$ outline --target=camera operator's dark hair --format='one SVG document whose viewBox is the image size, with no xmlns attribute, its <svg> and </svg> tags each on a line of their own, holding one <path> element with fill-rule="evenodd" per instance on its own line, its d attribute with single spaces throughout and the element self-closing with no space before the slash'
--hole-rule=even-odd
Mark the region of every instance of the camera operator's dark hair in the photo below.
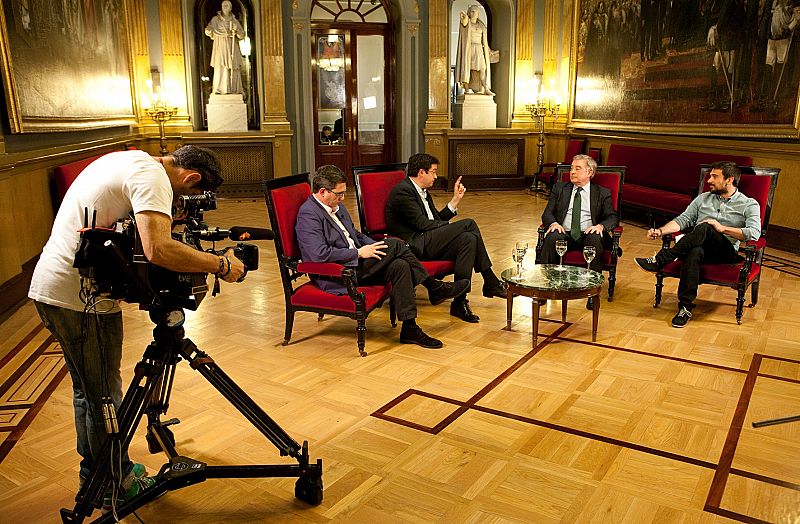
<svg viewBox="0 0 800 524">
<path fill-rule="evenodd" d="M 346 183 L 346 178 L 341 169 L 333 165 L 323 165 L 316 170 L 310 177 L 309 181 L 311 185 L 313 193 L 317 193 L 322 187 L 331 191 L 340 183 Z"/>
<path fill-rule="evenodd" d="M 432 155 L 425 153 L 418 153 L 410 156 L 407 166 L 407 175 L 410 177 L 417 177 L 420 169 L 425 171 L 429 171 L 433 164 L 440 164 L 439 159 Z"/>
<path fill-rule="evenodd" d="M 201 180 L 197 187 L 204 191 L 213 191 L 223 183 L 223 179 L 220 173 L 220 164 L 216 153 L 206 148 L 191 145 L 187 145 L 179 148 L 169 155 L 173 158 L 176 166 L 185 169 L 196 171 L 201 174 Z"/>
<path fill-rule="evenodd" d="M 711 164 L 711 170 L 718 169 L 722 170 L 724 178 L 733 178 L 733 186 L 737 187 L 741 177 L 741 173 L 738 167 L 735 162 L 729 161 L 718 161 Z"/>
</svg>

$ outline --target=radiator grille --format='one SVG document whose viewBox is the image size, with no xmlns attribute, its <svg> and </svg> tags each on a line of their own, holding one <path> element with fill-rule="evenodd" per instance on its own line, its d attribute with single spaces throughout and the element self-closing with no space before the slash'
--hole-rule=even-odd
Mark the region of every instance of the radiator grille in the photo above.
<svg viewBox="0 0 800 524">
<path fill-rule="evenodd" d="M 453 167 L 456 171 L 458 176 L 518 176 L 520 158 L 518 152 L 518 144 L 514 142 L 504 142 L 488 144 L 484 143 L 467 142 L 455 144 L 455 161 Z"/>
<path fill-rule="evenodd" d="M 448 187 L 452 187 L 455 180 L 460 176 L 469 179 L 470 187 L 488 189 L 514 188 L 523 187 L 524 183 L 524 173 L 525 143 L 524 139 L 470 139 L 454 140 L 449 140 Z"/>
<path fill-rule="evenodd" d="M 262 180 L 274 178 L 273 168 L 272 143 L 246 144 L 231 144 L 205 143 L 192 141 L 191 144 L 209 148 L 214 151 L 219 157 L 225 182 L 217 191 L 217 196 L 238 198 L 249 197 L 260 198 L 263 194 L 261 184 Z"/>
</svg>

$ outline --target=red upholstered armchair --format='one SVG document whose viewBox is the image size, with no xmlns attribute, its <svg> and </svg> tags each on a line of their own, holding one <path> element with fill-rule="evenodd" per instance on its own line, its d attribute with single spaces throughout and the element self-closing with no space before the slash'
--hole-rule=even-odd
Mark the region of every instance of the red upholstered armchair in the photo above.
<svg viewBox="0 0 800 524">
<path fill-rule="evenodd" d="M 626 168 L 622 166 L 599 166 L 590 182 L 607 188 L 611 191 L 613 208 L 620 214 L 621 221 L 621 211 L 620 207 L 622 190 Z M 612 247 L 603 251 L 603 270 L 609 272 L 608 283 L 608 300 L 612 302 L 615 288 L 617 263 L 622 251 L 619 245 L 623 229 L 621 224 L 611 231 Z M 566 252 L 563 258 L 563 264 L 585 267 L 586 263 L 580 250 L 571 250 Z M 557 179 L 561 181 L 569 181 L 570 164 L 560 164 L 556 167 Z M 546 229 L 545 225 L 540 225 L 538 229 L 538 242 L 536 248 L 537 260 L 540 256 Z"/>
<path fill-rule="evenodd" d="M 406 177 L 406 163 L 401 163 L 353 167 L 353 176 L 355 183 L 357 204 L 362 233 L 378 240 L 388 237 L 385 217 L 385 208 L 391 189 Z M 454 273 L 454 262 L 447 260 L 438 260 L 436 261 L 420 261 L 430 275 L 440 277 Z"/>
<path fill-rule="evenodd" d="M 742 258 L 735 264 L 702 264 L 700 270 L 700 283 L 730 287 L 737 290 L 736 309 L 737 324 L 741 324 L 745 299 L 745 292 L 749 286 L 751 290 L 751 303 L 748 307 L 754 307 L 757 303 L 763 255 L 766 244 L 766 235 L 769 223 L 772 202 L 780 168 L 743 167 L 739 166 L 742 173 L 738 188 L 744 195 L 755 199 L 759 202 L 761 214 L 761 235 L 758 240 L 740 243 L 739 252 Z M 682 261 L 677 260 L 666 265 L 656 276 L 656 289 L 654 307 L 659 307 L 661 300 L 664 277 L 680 277 Z M 699 188 L 701 193 L 708 190 L 707 180 L 710 167 L 705 165 L 701 169 Z M 673 240 L 673 235 L 663 235 L 663 247 L 668 248 Z"/>
<path fill-rule="evenodd" d="M 357 325 L 358 350 L 361 356 L 366 356 L 365 347 L 366 318 L 371 311 L 381 306 L 390 295 L 391 285 L 365 286 L 355 287 L 353 270 L 337 263 L 317 263 L 303 262 L 300 258 L 300 251 L 295 234 L 296 219 L 300 207 L 308 198 L 311 193 L 307 173 L 265 181 L 263 185 L 271 226 L 275 234 L 275 244 L 285 298 L 286 316 L 284 346 L 288 344 L 291 337 L 295 311 L 317 312 L 321 321 L 325 313 L 356 319 Z M 306 275 L 340 278 L 346 286 L 348 293 L 344 295 L 335 295 L 323 291 L 310 280 L 298 285 L 297 280 Z M 390 300 L 390 318 L 392 326 L 396 326 L 394 309 Z"/>
<path fill-rule="evenodd" d="M 534 178 L 533 190 L 538 190 L 538 185 L 540 181 L 549 188 L 557 181 L 556 174 L 556 167 L 560 164 L 556 163 L 543 163 L 540 167 Z M 572 160 L 575 155 L 581 154 L 584 148 L 585 139 L 570 139 L 568 142 L 563 162 L 563 164 L 571 164 Z"/>
</svg>

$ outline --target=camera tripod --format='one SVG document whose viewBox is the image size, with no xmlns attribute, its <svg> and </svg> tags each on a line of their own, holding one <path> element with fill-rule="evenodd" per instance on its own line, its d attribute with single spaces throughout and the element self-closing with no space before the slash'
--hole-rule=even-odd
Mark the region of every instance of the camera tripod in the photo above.
<svg viewBox="0 0 800 524">
<path fill-rule="evenodd" d="M 314 465 L 309 463 L 307 441 L 301 447 L 247 395 L 239 386 L 218 367 L 212 358 L 188 339 L 182 326 L 184 315 L 183 310 L 171 311 L 157 309 L 150 312 L 150 317 L 156 325 L 153 331 L 153 340 L 146 349 L 141 360 L 135 366 L 134 376 L 117 413 L 119 429 L 116 436 L 107 436 L 100 452 L 76 497 L 76 505 L 71 511 L 65 508 L 60 511 L 63 523 L 80 523 L 93 512 L 93 508 L 100 508 L 113 480 L 111 467 L 113 440 L 118 439 L 117 447 L 126 450 L 143 415 L 147 416 L 147 440 L 149 451 L 154 454 L 164 451 L 169 461 L 161 467 L 153 485 L 126 501 L 121 501 L 115 511 L 105 514 L 93 522 L 111 522 L 130 514 L 137 509 L 167 492 L 199 483 L 211 478 L 299 477 L 295 485 L 295 497 L 314 506 L 322 502 L 322 460 L 318 459 Z M 281 456 L 289 456 L 296 459 L 298 464 L 212 466 L 179 454 L 176 450 L 174 436 L 169 426 L 178 423 L 177 419 L 161 421 L 161 415 L 167 412 L 176 366 L 183 358 L 213 386 L 261 432 L 278 450 Z"/>
</svg>

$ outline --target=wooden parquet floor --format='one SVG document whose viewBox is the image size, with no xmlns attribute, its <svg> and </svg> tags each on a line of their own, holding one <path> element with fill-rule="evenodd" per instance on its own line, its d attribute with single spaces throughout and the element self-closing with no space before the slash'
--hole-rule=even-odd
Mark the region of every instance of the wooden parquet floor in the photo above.
<svg viewBox="0 0 800 524">
<path fill-rule="evenodd" d="M 734 290 L 702 286 L 694 318 L 685 329 L 671 328 L 677 282 L 667 281 L 662 307 L 653 310 L 654 277 L 637 269 L 632 258 L 654 254 L 657 244 L 645 240 L 643 227 L 625 221 L 615 300 L 602 302 L 597 342 L 591 342 L 591 314 L 580 301 L 569 302 L 567 324 L 560 323 L 560 304 L 551 301 L 543 311 L 538 347 L 531 347 L 530 299 L 516 298 L 511 331 L 506 331 L 505 301 L 473 295 L 470 303 L 482 322 L 469 325 L 449 316 L 447 305 L 431 306 L 420 287 L 419 324 L 446 344 L 440 351 L 399 344 L 399 330 L 389 326 L 387 306 L 371 314 L 367 322 L 367 358 L 358 357 L 353 320 L 298 312 L 291 345 L 283 348 L 284 300 L 272 242 L 260 242 L 260 269 L 188 314 L 187 335 L 297 441 L 308 440 L 312 459 L 323 458 L 325 491 L 322 504 L 314 508 L 293 498 L 294 479 L 213 480 L 167 494 L 137 511 L 143 522 L 492 522 L 561 523 L 586 522 L 800 522 L 800 422 L 753 429 L 753 421 L 800 414 L 800 277 L 780 267 L 799 261 L 796 255 L 769 250 L 783 262 L 764 269 L 758 307 L 746 309 L 742 326 L 736 324 Z M 73 506 L 78 483 L 70 386 L 59 350 L 28 303 L 0 325 L 0 522 L 57 522 L 59 508 Z M 168 416 L 182 420 L 174 429 L 179 452 L 210 464 L 289 463 L 198 374 L 183 363 L 178 366 Z M 544 197 L 516 192 L 468 193 L 459 211 L 478 220 L 497 271 L 511 266 L 511 249 L 518 239 L 534 245 Z M 205 214 L 211 226 L 268 226 L 264 202 L 221 201 L 219 210 Z M 150 340 L 152 326 L 145 313 L 125 305 L 124 382 Z M 155 472 L 164 461 L 163 455 L 149 455 L 141 426 L 130 448 L 131 457 Z M 355 217 L 354 201 L 346 201 Z M 533 248 L 525 262 L 533 264 Z"/>
</svg>

